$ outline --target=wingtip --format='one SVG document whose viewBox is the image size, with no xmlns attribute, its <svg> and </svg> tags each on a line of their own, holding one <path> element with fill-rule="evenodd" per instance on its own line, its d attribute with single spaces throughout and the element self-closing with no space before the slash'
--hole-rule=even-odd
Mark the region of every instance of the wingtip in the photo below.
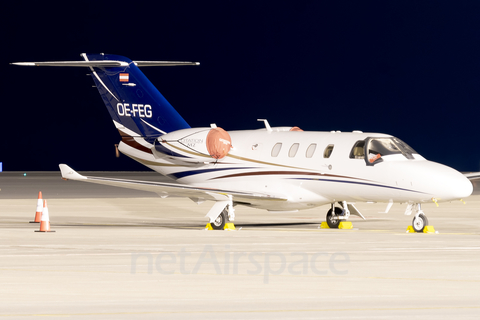
<svg viewBox="0 0 480 320">
<path fill-rule="evenodd" d="M 62 179 L 67 180 L 80 180 L 85 179 L 87 178 L 83 176 L 78 173 L 67 165 L 65 164 L 59 164 L 59 167 L 62 175 Z"/>
<path fill-rule="evenodd" d="M 33 62 L 12 62 L 14 63 L 10 63 L 10 65 L 25 66 L 35 66 L 35 63 Z"/>
</svg>

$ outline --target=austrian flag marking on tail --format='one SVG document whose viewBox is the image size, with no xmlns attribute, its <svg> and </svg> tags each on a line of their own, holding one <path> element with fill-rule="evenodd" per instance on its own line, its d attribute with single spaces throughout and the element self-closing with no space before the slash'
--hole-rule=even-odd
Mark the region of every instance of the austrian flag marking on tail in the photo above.
<svg viewBox="0 0 480 320">
<path fill-rule="evenodd" d="M 122 82 L 128 82 L 129 80 L 129 74 L 127 73 L 120 73 L 119 76 L 119 81 Z"/>
</svg>

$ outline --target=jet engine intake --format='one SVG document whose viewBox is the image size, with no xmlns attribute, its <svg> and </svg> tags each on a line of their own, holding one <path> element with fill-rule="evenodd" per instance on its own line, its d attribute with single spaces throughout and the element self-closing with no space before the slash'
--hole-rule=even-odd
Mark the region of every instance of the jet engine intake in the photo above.
<svg viewBox="0 0 480 320">
<path fill-rule="evenodd" d="M 232 147 L 232 143 L 230 135 L 222 128 L 217 127 L 213 128 L 192 128 L 179 130 L 168 133 L 157 138 L 152 149 L 153 154 L 157 158 L 166 158 L 174 162 L 200 163 L 211 162 L 214 158 L 216 163 L 226 157 Z"/>
</svg>

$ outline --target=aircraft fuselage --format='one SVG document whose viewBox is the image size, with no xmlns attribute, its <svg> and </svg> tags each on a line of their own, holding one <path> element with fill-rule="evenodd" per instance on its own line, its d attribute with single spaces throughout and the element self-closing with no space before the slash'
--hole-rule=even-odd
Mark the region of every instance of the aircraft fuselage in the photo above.
<svg viewBox="0 0 480 320">
<path fill-rule="evenodd" d="M 385 202 L 392 201 L 396 203 L 413 202 L 451 201 L 469 196 L 472 191 L 472 185 L 464 175 L 449 167 L 427 160 L 414 151 L 407 155 L 400 152 L 388 155 L 382 155 L 372 163 L 368 158 L 368 152 L 375 152 L 363 145 L 363 155 L 353 155 L 355 143 L 368 140 L 394 143 L 388 139 L 397 139 L 387 134 L 352 132 L 322 132 L 288 131 L 289 127 L 269 131 L 265 129 L 255 130 L 229 131 L 232 143 L 231 151 L 223 159 L 217 160 L 197 151 L 193 142 L 201 143 L 200 139 L 179 139 L 165 144 L 177 155 L 160 159 L 125 144 L 120 144 L 120 150 L 156 171 L 172 178 L 183 184 L 222 189 L 231 189 L 270 194 L 286 197 L 287 201 L 276 205 L 271 202 L 253 201 L 245 204 L 274 211 L 297 210 L 315 207 L 336 201 L 363 202 Z M 193 128 L 189 131 L 209 130 L 207 128 Z"/>
</svg>

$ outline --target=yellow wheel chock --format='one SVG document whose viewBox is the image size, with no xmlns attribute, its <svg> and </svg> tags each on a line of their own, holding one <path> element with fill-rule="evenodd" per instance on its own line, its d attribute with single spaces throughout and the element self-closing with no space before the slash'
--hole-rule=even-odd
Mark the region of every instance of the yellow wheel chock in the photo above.
<svg viewBox="0 0 480 320">
<path fill-rule="evenodd" d="M 423 232 L 424 233 L 436 233 L 436 232 L 433 226 L 429 225 L 428 225 L 424 227 Z M 417 233 L 411 225 L 407 227 L 407 233 Z"/>
<path fill-rule="evenodd" d="M 236 229 L 233 223 L 225 223 L 224 230 L 236 230 Z M 212 224 L 208 223 L 205 228 L 207 230 L 214 230 L 211 225 Z"/>
<path fill-rule="evenodd" d="M 352 222 L 348 221 L 341 221 L 338 226 L 338 229 L 352 229 L 353 227 L 353 226 Z M 324 222 L 321 223 L 320 228 L 322 229 L 326 229 L 331 228 L 328 225 L 328 223 L 324 221 Z"/>
<path fill-rule="evenodd" d="M 324 221 L 324 222 L 321 223 L 320 228 L 325 229 L 331 228 L 328 226 L 328 223 Z"/>
<path fill-rule="evenodd" d="M 353 225 L 351 221 L 341 221 L 339 224 L 338 228 L 341 229 L 352 229 L 353 227 Z"/>
</svg>

